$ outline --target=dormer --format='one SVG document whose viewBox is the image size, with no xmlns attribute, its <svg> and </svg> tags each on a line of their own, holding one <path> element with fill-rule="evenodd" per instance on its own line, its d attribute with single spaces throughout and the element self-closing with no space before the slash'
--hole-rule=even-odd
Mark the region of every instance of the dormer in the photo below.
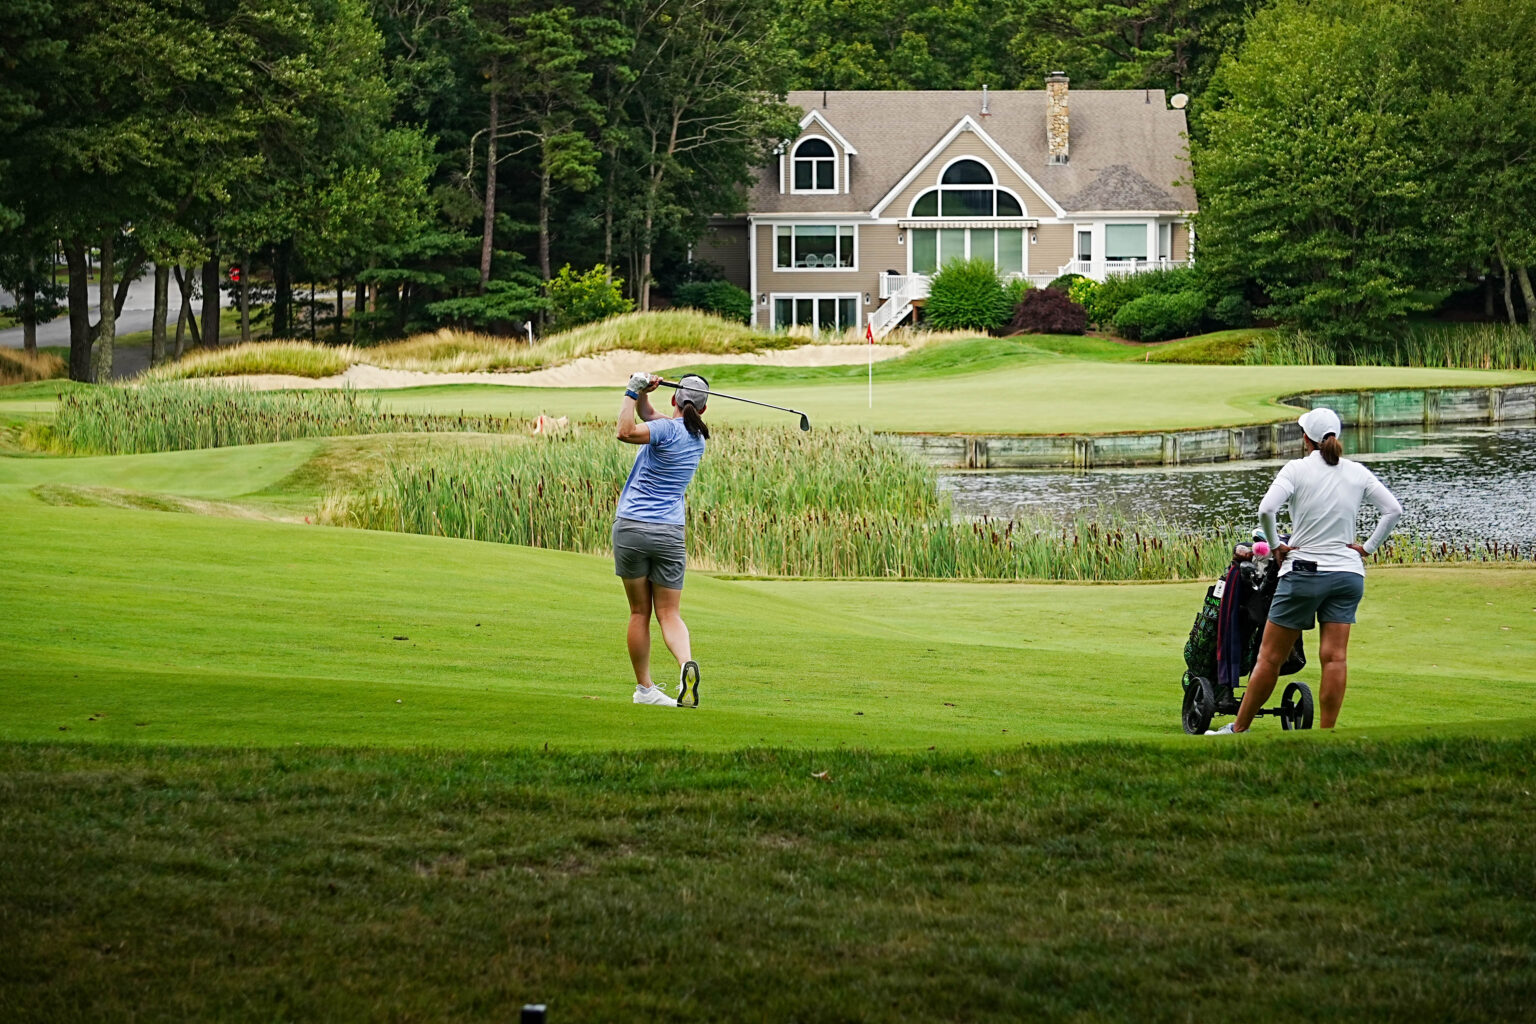
<svg viewBox="0 0 1536 1024">
<path fill-rule="evenodd" d="M 823 195 L 847 194 L 850 190 L 851 157 L 857 155 L 857 151 L 818 110 L 812 110 L 799 122 L 800 134 L 780 152 L 779 163 L 780 194 Z"/>
</svg>

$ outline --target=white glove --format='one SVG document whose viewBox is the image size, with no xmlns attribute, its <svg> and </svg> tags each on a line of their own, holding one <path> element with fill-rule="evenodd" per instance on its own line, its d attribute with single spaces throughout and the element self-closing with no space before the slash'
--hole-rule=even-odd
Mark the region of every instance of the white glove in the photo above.
<svg viewBox="0 0 1536 1024">
<path fill-rule="evenodd" d="M 650 374 L 643 372 L 636 372 L 631 374 L 628 382 L 627 389 L 641 395 L 652 388 L 652 378 Z"/>
</svg>

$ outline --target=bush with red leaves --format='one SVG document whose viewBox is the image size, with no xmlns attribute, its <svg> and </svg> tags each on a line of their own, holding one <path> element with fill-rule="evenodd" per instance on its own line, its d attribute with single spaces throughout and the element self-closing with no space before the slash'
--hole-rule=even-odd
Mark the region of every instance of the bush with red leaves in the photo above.
<svg viewBox="0 0 1536 1024">
<path fill-rule="evenodd" d="M 1081 335 L 1086 331 L 1087 317 L 1084 307 L 1071 300 L 1066 292 L 1052 288 L 1030 290 L 1026 293 L 1015 309 L 1010 325 L 1011 332 Z"/>
</svg>

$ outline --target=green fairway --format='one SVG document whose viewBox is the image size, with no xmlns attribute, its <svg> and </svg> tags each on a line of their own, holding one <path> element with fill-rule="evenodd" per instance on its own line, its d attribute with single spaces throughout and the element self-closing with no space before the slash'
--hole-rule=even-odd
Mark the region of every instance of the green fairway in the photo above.
<svg viewBox="0 0 1536 1024">
<path fill-rule="evenodd" d="M 1277 398 L 1303 390 L 1480 386 L 1536 380 L 1530 373 L 1369 367 L 1267 367 L 1158 364 L 1129 361 L 1136 353 L 1095 338 L 1054 351 L 1040 345 L 1003 340 L 951 343 L 875 366 L 874 403 L 870 408 L 864 367 L 801 368 L 709 366 L 701 368 L 716 389 L 808 412 L 813 423 L 852 425 L 897 432 L 1046 433 L 1145 431 L 1267 422 L 1296 415 Z M 439 386 L 384 392 L 385 407 L 397 411 L 532 416 L 539 414 L 610 418 L 616 413 L 619 382 L 606 389 L 558 389 L 487 386 Z M 730 401 L 716 401 L 709 412 L 722 423 L 780 423 L 786 415 Z"/>
<path fill-rule="evenodd" d="M 737 581 L 692 574 L 685 607 L 705 676 L 706 711 L 663 713 L 633 707 L 622 635 L 626 606 L 606 558 L 480 543 L 106 508 L 44 507 L 28 486 L 94 483 L 209 499 L 262 493 L 280 502 L 315 442 L 105 459 L 0 460 L 0 508 L 9 523 L 8 584 L 0 595 L 1 739 L 49 738 L 259 745 L 302 743 L 609 749 L 673 745 L 711 750 L 753 745 L 903 749 L 997 747 L 1028 740 L 1180 737 L 1176 717 L 1182 645 L 1204 587 Z M 1352 728 L 1511 722 L 1536 716 L 1536 571 L 1529 568 L 1427 568 L 1376 572 L 1357 633 L 1347 725 Z M 668 664 L 657 640 L 659 675 Z"/>
</svg>

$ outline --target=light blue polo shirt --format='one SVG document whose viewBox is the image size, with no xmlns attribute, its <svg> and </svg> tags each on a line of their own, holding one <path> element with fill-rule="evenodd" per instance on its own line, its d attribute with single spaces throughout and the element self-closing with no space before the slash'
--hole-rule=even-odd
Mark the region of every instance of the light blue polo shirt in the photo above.
<svg viewBox="0 0 1536 1024">
<path fill-rule="evenodd" d="M 644 522 L 685 525 L 684 495 L 705 450 L 705 438 L 690 436 L 681 418 L 649 420 L 650 442 L 641 447 L 620 497 L 617 512 L 619 518 Z"/>
</svg>

